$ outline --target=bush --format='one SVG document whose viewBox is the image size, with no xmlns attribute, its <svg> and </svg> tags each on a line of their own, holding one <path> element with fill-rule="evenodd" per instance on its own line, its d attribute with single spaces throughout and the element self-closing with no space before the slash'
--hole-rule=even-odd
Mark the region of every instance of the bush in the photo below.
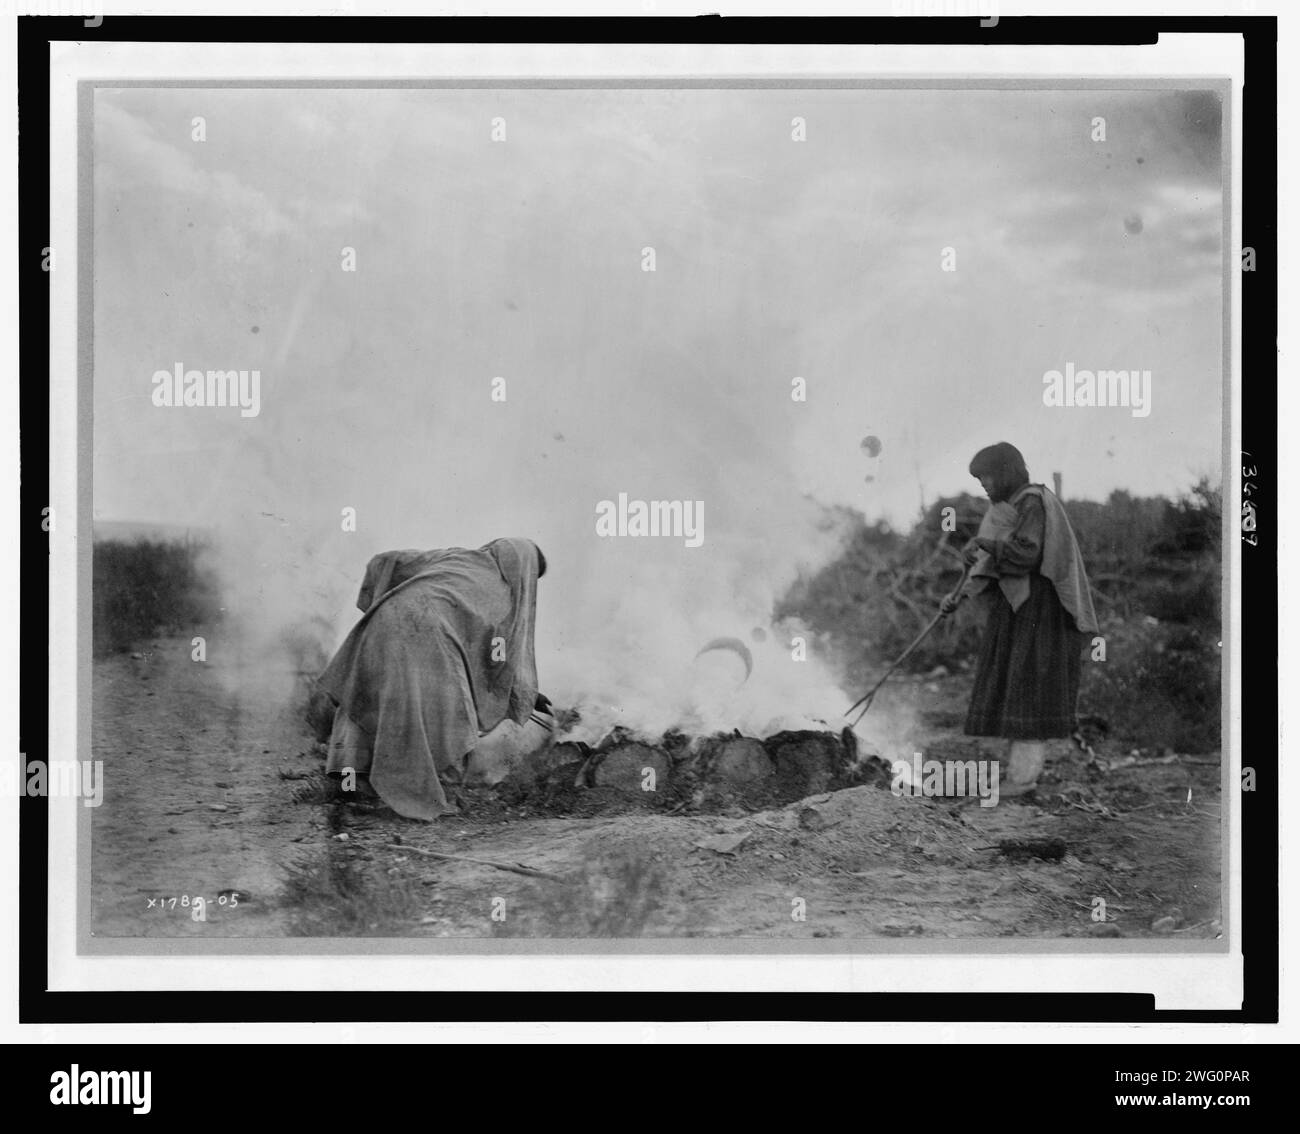
<svg viewBox="0 0 1300 1134">
<path fill-rule="evenodd" d="M 979 525 L 979 511 L 973 496 L 938 502 L 908 535 L 899 535 L 882 523 L 868 524 L 859 513 L 839 508 L 834 515 L 844 534 L 844 550 L 837 559 L 812 576 L 797 581 L 773 611 L 776 620 L 793 619 L 815 633 L 823 641 L 848 682 L 857 685 L 903 651 L 936 614 L 940 597 L 956 586 L 962 572 L 960 548 Z M 977 622 L 965 608 L 940 625 L 912 655 L 910 669 L 926 669 L 971 654 L 978 642 Z M 957 508 L 958 532 L 943 532 L 941 508 L 951 503 Z"/>
<path fill-rule="evenodd" d="M 1087 663 L 1081 707 L 1110 719 L 1115 732 L 1141 744 L 1168 744 L 1186 751 L 1208 751 L 1219 744 L 1220 526 L 1220 493 L 1204 479 L 1180 499 L 1142 498 L 1117 490 L 1104 502 L 1071 501 L 1066 504 L 1093 586 L 1094 601 L 1109 646 L 1106 664 Z M 961 578 L 960 549 L 977 529 L 987 502 L 965 494 L 937 500 L 905 536 L 845 508 L 827 513 L 845 531 L 842 555 L 812 576 L 798 580 L 777 606 L 775 616 L 799 621 L 818 636 L 849 687 L 867 687 L 935 615 L 939 601 Z M 951 670 L 968 667 L 975 657 L 982 629 L 980 614 L 969 601 L 929 635 L 902 668 L 922 673 L 942 664 Z M 942 519 L 951 507 L 956 531 L 944 532 Z"/>
<path fill-rule="evenodd" d="M 220 597 L 214 576 L 200 562 L 205 546 L 192 541 L 99 541 L 93 547 L 92 586 L 92 640 L 96 657 L 132 649 L 140 640 L 161 633 L 177 633 L 214 622 L 220 617 Z"/>
<path fill-rule="evenodd" d="M 1144 581 L 1136 589 L 1136 600 L 1142 612 L 1163 622 L 1201 626 L 1217 626 L 1220 621 L 1220 578 L 1217 561 L 1211 564 L 1198 565 L 1160 581 Z"/>
<path fill-rule="evenodd" d="M 1143 747 L 1172 747 L 1175 751 L 1193 753 L 1217 751 L 1221 743 L 1221 659 L 1216 637 L 1181 625 L 1130 625 L 1105 628 L 1107 651 L 1106 662 L 1085 662 L 1078 711 L 1105 718 L 1113 734 L 1130 744 Z"/>
</svg>

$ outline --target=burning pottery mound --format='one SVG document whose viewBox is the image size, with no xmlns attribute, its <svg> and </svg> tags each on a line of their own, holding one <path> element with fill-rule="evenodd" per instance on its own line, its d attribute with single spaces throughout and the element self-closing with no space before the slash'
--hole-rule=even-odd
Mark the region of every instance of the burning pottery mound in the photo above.
<svg viewBox="0 0 1300 1134">
<path fill-rule="evenodd" d="M 534 813 L 588 815 L 642 809 L 674 812 L 761 808 L 790 802 L 812 795 L 867 783 L 889 784 L 887 766 L 876 757 L 859 754 L 856 736 L 848 728 L 841 733 L 809 730 L 780 732 L 763 740 L 732 734 L 697 739 L 669 732 L 656 744 L 616 731 L 594 748 L 578 743 L 559 743 L 521 767 L 497 787 L 497 795 L 510 806 L 525 806 Z"/>
<path fill-rule="evenodd" d="M 887 788 L 892 779 L 887 761 L 860 750 L 858 738 L 849 727 L 840 732 L 811 729 L 781 731 L 761 740 L 734 732 L 695 737 L 674 729 L 653 740 L 617 727 L 594 746 L 578 741 L 561 741 L 502 762 L 493 776 L 472 775 L 457 784 L 456 794 L 466 812 L 489 821 L 516 809 L 535 815 L 583 817 L 639 811 L 678 813 L 719 813 L 751 811 L 784 805 L 813 795 L 871 783 Z M 306 706 L 307 723 L 318 742 L 328 743 L 334 711 L 333 701 L 316 690 Z M 562 714 L 561 729 L 573 723 L 575 714 Z"/>
</svg>

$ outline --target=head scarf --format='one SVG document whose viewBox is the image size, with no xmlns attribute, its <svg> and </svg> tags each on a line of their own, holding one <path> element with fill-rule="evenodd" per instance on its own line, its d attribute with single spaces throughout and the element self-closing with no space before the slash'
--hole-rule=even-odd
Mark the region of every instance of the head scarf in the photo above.
<svg viewBox="0 0 1300 1134">
<path fill-rule="evenodd" d="M 1014 446 L 1006 442 L 1000 442 L 977 451 L 970 463 L 969 473 L 976 478 L 986 478 L 992 481 L 989 495 L 991 502 L 997 503 L 1009 500 L 1020 488 L 1029 483 L 1028 473 L 1023 456 Z"/>
<path fill-rule="evenodd" d="M 534 634 L 536 607 L 536 589 L 539 570 L 540 551 L 533 541 L 520 538 L 501 538 L 480 549 L 492 556 L 511 593 L 511 612 L 509 622 L 497 630 L 505 640 L 508 654 L 515 662 L 514 667 L 500 666 L 493 675 L 500 679 L 492 693 L 507 698 L 506 716 L 520 724 L 533 710 L 538 688 L 534 651 Z"/>
<path fill-rule="evenodd" d="M 432 551 L 402 550 L 383 552 L 372 557 L 367 566 L 356 604 L 361 611 L 366 612 L 393 589 L 418 575 L 434 569 L 449 552 L 458 553 L 461 549 L 442 549 Z"/>
<path fill-rule="evenodd" d="M 534 648 L 537 579 L 540 565 L 540 551 L 531 540 L 502 537 L 474 551 L 458 548 L 425 551 L 408 550 L 384 552 L 370 559 L 356 605 L 366 614 L 354 630 L 354 635 L 382 603 L 419 578 L 434 579 L 452 586 L 461 602 L 486 610 L 491 602 L 476 590 L 493 570 L 509 590 L 509 612 L 505 620 L 484 629 L 487 641 L 500 637 L 508 664 L 495 664 L 476 671 L 472 683 L 483 729 L 491 728 L 505 715 L 519 724 L 530 717 L 538 692 Z"/>
</svg>

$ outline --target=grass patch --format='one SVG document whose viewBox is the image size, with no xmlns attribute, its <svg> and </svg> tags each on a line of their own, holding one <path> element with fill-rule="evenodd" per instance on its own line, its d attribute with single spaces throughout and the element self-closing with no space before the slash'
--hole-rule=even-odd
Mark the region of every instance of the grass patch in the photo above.
<svg viewBox="0 0 1300 1134">
<path fill-rule="evenodd" d="M 1179 624 L 1137 625 L 1129 624 L 1106 628 L 1107 661 L 1094 663 L 1085 659 L 1078 710 L 1107 719 L 1112 733 L 1137 746 L 1169 747 L 1185 754 L 1216 752 L 1221 746 L 1221 660 L 1216 629 L 1200 629 Z"/>
<path fill-rule="evenodd" d="M 408 932 L 421 911 L 421 897 L 412 879 L 391 874 L 355 854 L 353 849 L 330 842 L 314 855 L 289 864 L 282 902 L 290 910 L 289 933 L 294 936 L 321 937 L 356 936 L 382 936 Z"/>
<path fill-rule="evenodd" d="M 141 640 L 157 634 L 187 633 L 220 620 L 221 601 L 214 573 L 203 564 L 207 546 L 195 540 L 142 541 L 106 540 L 94 543 L 92 559 L 92 635 L 94 655 L 100 657 L 131 650 Z"/>
<path fill-rule="evenodd" d="M 516 915 L 506 922 L 493 924 L 493 936 L 510 937 L 598 938 L 632 938 L 642 936 L 656 915 L 664 908 L 667 891 L 666 872 L 647 853 L 627 852 L 611 856 L 588 854 L 568 885 L 542 882 L 533 911 L 527 916 Z"/>
</svg>

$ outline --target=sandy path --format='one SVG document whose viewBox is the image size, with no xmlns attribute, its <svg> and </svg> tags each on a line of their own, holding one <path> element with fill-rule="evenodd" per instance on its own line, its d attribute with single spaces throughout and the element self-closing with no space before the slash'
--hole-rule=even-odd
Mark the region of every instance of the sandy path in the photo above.
<svg viewBox="0 0 1300 1134">
<path fill-rule="evenodd" d="M 288 804 L 292 784 L 279 780 L 278 769 L 307 765 L 308 743 L 295 720 L 277 708 L 269 691 L 289 679 L 283 672 L 262 688 L 241 690 L 228 680 L 238 666 L 220 661 L 192 662 L 189 640 L 164 639 L 141 649 L 142 657 L 119 656 L 95 663 L 93 693 L 93 757 L 104 761 L 105 801 L 92 814 L 92 896 L 94 933 L 105 936 L 259 936 L 284 934 L 284 918 L 277 901 L 286 854 L 311 830 L 311 816 Z M 207 898 L 206 922 L 196 921 L 181 898 Z M 220 903 L 220 892 L 234 889 L 245 895 Z"/>
</svg>

